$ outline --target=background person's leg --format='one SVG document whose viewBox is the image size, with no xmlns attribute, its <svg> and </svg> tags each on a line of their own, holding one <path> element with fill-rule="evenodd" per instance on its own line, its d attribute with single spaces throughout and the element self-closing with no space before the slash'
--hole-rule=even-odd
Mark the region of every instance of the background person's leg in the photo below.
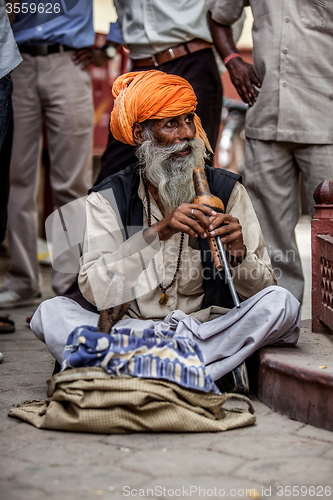
<svg viewBox="0 0 333 500">
<path fill-rule="evenodd" d="M 287 289 L 301 302 L 303 297 L 304 281 L 300 258 L 295 237 L 295 228 L 300 215 L 300 204 L 299 177 L 300 171 L 293 153 L 294 144 L 271 141 L 262 141 L 246 139 L 245 152 L 245 165 L 244 182 L 259 220 L 266 244 L 279 285 Z"/>
<path fill-rule="evenodd" d="M 12 154 L 10 170 L 10 192 L 8 208 L 8 230 L 10 249 L 10 268 L 3 283 L 5 287 L 18 293 L 22 298 L 35 296 L 40 290 L 39 268 L 37 258 L 37 210 L 36 193 L 40 160 L 41 142 L 42 111 L 40 102 L 38 84 L 38 70 L 36 58 L 24 53 L 24 61 L 12 72 L 13 88 L 13 102 L 14 130 Z"/>
<path fill-rule="evenodd" d="M 11 76 L 8 74 L 0 80 L 0 245 L 5 237 L 7 222 L 7 208 L 9 197 L 9 189 L 10 185 L 9 178 L 10 162 L 12 146 L 13 128 L 12 97 L 11 99 L 12 89 Z M 0 317 L 0 333 L 11 333 L 15 331 L 15 324 L 6 314 Z M 0 362 L 4 361 L 4 356 L 0 352 Z"/>
<path fill-rule="evenodd" d="M 9 196 L 9 178 L 10 160 L 12 147 L 13 127 L 12 105 L 11 92 L 11 79 L 10 75 L 7 75 L 0 80 L 0 243 L 4 240 L 7 223 L 7 207 Z"/>
<path fill-rule="evenodd" d="M 0 151 L 5 138 L 12 114 L 12 101 L 11 97 L 12 89 L 11 78 L 10 74 L 9 74 L 0 79 Z"/>
<path fill-rule="evenodd" d="M 294 153 L 301 172 L 306 191 L 310 215 L 313 217 L 315 209 L 313 195 L 315 189 L 324 180 L 333 180 L 333 144 L 321 145 L 301 144 L 296 146 Z"/>
<path fill-rule="evenodd" d="M 50 159 L 50 179 L 53 192 L 54 210 L 86 195 L 92 184 L 92 154 L 93 122 L 94 112 L 93 108 L 90 76 L 87 70 L 83 70 L 72 62 L 72 51 L 48 56 L 43 62 L 44 64 L 41 81 L 43 105 L 45 112 L 49 155 Z M 64 273 L 53 270 L 52 277 L 52 286 L 57 294 L 62 294 L 72 285 L 76 278 L 76 273 Z"/>
</svg>

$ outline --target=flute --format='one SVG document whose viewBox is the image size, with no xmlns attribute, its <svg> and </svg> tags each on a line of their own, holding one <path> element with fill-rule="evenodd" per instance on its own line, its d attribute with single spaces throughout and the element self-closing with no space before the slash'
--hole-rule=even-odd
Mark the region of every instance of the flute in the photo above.
<svg viewBox="0 0 333 500">
<path fill-rule="evenodd" d="M 193 202 L 203 204 L 220 213 L 224 213 L 224 204 L 219 198 L 211 194 L 203 166 L 194 169 L 193 175 L 196 197 Z M 224 270 L 225 275 L 227 282 L 234 304 L 236 308 L 240 308 L 240 303 L 233 281 L 225 251 L 219 236 L 215 237 L 206 236 L 208 241 L 215 265 L 218 271 Z"/>
</svg>

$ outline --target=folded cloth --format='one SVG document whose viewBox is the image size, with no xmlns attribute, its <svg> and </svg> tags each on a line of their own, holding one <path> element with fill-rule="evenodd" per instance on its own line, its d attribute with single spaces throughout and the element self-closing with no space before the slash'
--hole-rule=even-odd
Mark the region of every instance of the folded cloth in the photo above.
<svg viewBox="0 0 333 500">
<path fill-rule="evenodd" d="M 209 393 L 186 389 L 174 383 L 163 380 L 143 379 L 128 376 L 112 377 L 101 368 L 87 367 L 67 370 L 57 374 L 48 380 L 48 401 L 23 402 L 10 410 L 9 416 L 19 418 L 39 428 L 108 434 L 113 433 L 148 432 L 216 432 L 250 425 L 256 422 L 251 401 L 243 395 Z M 249 410 L 239 409 L 224 409 L 223 404 L 231 398 L 247 402 Z"/>
<path fill-rule="evenodd" d="M 62 370 L 80 367 L 101 367 L 108 373 L 114 376 L 128 375 L 135 377 L 169 381 L 177 384 L 185 388 L 207 392 L 220 393 L 214 382 L 206 370 L 201 351 L 195 341 L 178 335 L 170 331 L 158 331 L 151 329 L 136 330 L 124 327 L 113 328 L 110 334 L 103 334 L 94 327 L 88 326 L 82 326 L 77 328 L 69 335 L 65 349 L 62 364 Z"/>
<path fill-rule="evenodd" d="M 148 329 L 113 328 L 110 335 L 101 333 L 94 327 L 83 326 L 77 328 L 69 335 L 62 362 L 62 371 L 48 380 L 48 400 L 24 402 L 9 411 L 9 416 L 21 418 L 39 428 L 100 433 L 151 432 L 214 432 L 253 424 L 255 420 L 252 403 L 246 396 L 221 394 L 206 369 L 200 349 L 193 340 L 178 335 L 173 332 Z M 231 398 L 244 400 L 248 404 L 249 410 L 225 410 L 222 405 Z"/>
</svg>

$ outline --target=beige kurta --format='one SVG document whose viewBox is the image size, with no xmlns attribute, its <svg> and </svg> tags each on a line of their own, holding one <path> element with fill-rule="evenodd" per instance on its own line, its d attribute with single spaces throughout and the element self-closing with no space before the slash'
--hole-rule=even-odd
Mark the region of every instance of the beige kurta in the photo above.
<svg viewBox="0 0 333 500">
<path fill-rule="evenodd" d="M 115 212 L 103 194 L 94 192 L 88 197 L 86 206 L 87 226 L 79 282 L 80 289 L 85 297 L 100 308 L 110 279 L 107 274 L 107 269 L 113 268 L 122 273 L 134 291 L 135 300 L 133 300 L 129 315 L 134 318 L 150 318 L 156 320 L 162 319 L 172 311 L 178 309 L 187 314 L 191 314 L 203 321 L 211 319 L 218 312 L 227 312 L 221 308 L 215 308 L 199 312 L 203 298 L 203 269 L 197 240 L 185 235 L 180 271 L 177 280 L 167 292 L 169 299 L 165 306 L 159 304 L 161 293 L 152 265 L 152 259 L 155 255 L 157 269 L 164 286 L 170 283 L 175 273 L 180 241 L 180 233 L 165 241 L 159 243 L 157 238 L 154 246 L 149 246 L 144 239 L 142 230 L 124 242 Z M 258 222 L 245 188 L 237 181 L 231 195 L 225 212 L 238 218 L 242 226 L 244 242 L 247 248 L 247 257 L 238 267 L 233 269 L 235 287 L 241 298 L 246 299 L 266 287 L 276 283 L 276 281 Z M 144 227 L 148 227 L 147 218 L 147 205 L 142 181 L 139 187 L 139 196 L 143 202 L 144 212 Z M 151 197 L 152 224 L 163 218 L 160 211 Z"/>
</svg>

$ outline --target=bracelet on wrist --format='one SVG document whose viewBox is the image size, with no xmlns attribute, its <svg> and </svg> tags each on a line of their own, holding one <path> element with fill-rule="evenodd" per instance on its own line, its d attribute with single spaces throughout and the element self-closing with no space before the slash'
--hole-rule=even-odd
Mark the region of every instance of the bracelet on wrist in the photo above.
<svg viewBox="0 0 333 500">
<path fill-rule="evenodd" d="M 226 66 L 227 63 L 234 58 L 241 58 L 241 55 L 238 53 L 231 53 L 233 54 L 229 54 L 226 58 L 223 59 L 223 64 Z"/>
</svg>

